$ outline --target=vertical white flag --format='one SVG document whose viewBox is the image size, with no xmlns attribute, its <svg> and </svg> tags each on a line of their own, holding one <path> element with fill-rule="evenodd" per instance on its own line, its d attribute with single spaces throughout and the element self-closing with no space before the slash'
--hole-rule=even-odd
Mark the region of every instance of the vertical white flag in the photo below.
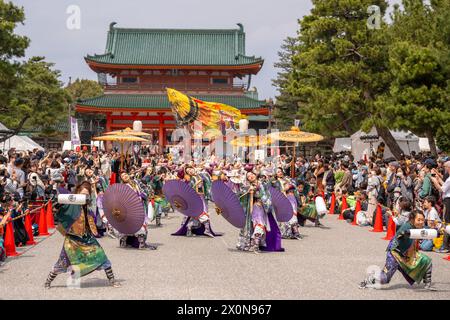
<svg viewBox="0 0 450 320">
<path fill-rule="evenodd" d="M 78 127 L 78 123 L 76 118 L 71 117 L 70 119 L 71 125 L 71 142 L 73 146 L 75 145 L 79 145 L 81 144 L 80 140 Z"/>
<path fill-rule="evenodd" d="M 299 127 L 300 123 L 300 120 L 299 119 L 295 119 L 294 125 L 296 126 L 294 127 Z"/>
</svg>

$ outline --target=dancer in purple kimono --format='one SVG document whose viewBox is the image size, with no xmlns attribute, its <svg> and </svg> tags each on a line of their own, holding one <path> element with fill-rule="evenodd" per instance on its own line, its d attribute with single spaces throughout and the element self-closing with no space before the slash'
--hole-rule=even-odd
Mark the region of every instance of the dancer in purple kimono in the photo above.
<svg viewBox="0 0 450 320">
<path fill-rule="evenodd" d="M 208 186 L 207 184 L 201 176 L 197 174 L 195 168 L 189 165 L 185 167 L 184 172 L 184 179 L 199 195 L 203 202 L 203 212 L 200 212 L 197 217 L 185 217 L 182 222 L 182 226 L 176 233 L 172 234 L 177 236 L 181 235 L 185 235 L 191 237 L 198 235 L 205 235 L 209 237 L 213 238 L 217 235 L 212 231 L 210 223 L 210 217 L 208 211 L 208 206 L 206 200 L 206 194 L 209 193 Z"/>
<path fill-rule="evenodd" d="M 127 247 L 129 246 L 140 249 L 145 249 L 156 250 L 157 246 L 153 246 L 147 243 L 146 242 L 148 235 L 148 230 L 147 226 L 148 222 L 148 218 L 147 217 L 140 230 L 134 234 L 120 234 L 120 247 Z M 147 195 L 143 192 L 135 181 L 131 179 L 127 172 L 123 171 L 120 176 L 122 183 L 128 186 L 142 199 L 144 206 L 144 210 L 147 214 Z"/>
<path fill-rule="evenodd" d="M 267 213 L 267 207 L 270 206 L 270 201 L 265 189 L 258 179 L 257 175 L 254 172 L 250 171 L 246 175 L 246 184 L 242 186 L 239 193 L 240 201 L 246 215 L 246 222 L 244 228 L 241 230 L 237 247 L 238 250 L 249 251 L 259 254 L 260 246 L 265 244 L 266 233 L 271 231 L 271 225 Z"/>
</svg>

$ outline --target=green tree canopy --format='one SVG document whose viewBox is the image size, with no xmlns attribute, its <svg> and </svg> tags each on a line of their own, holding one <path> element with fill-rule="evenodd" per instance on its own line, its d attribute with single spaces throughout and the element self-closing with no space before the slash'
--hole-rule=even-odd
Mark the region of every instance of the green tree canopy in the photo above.
<svg viewBox="0 0 450 320">
<path fill-rule="evenodd" d="M 274 84 L 280 91 L 280 106 L 276 116 L 283 121 L 293 114 L 300 115 L 307 130 L 318 132 L 329 137 L 349 136 L 359 129 L 367 131 L 373 126 L 395 156 L 399 158 L 402 152 L 388 129 L 405 129 L 428 137 L 432 151 L 435 152 L 434 136 L 445 143 L 441 136 L 449 132 L 450 74 L 450 2 L 445 0 L 431 0 L 431 5 L 425 5 L 423 0 L 403 0 L 403 9 L 396 5 L 390 23 L 381 22 L 378 28 L 368 28 L 371 13 L 367 9 L 374 5 L 379 8 L 380 16 L 384 17 L 388 5 L 386 0 L 312 0 L 314 6 L 310 14 L 299 20 L 298 38 L 287 39 L 280 54 L 279 66 L 282 70 Z"/>
<path fill-rule="evenodd" d="M 389 53 L 389 68 L 393 79 L 391 83 L 388 102 L 385 107 L 386 112 L 391 115 L 391 123 L 396 127 L 403 129 L 408 129 L 419 135 L 427 137 L 433 154 L 437 155 L 435 141 L 435 137 L 450 132 L 450 34 L 449 30 L 450 12 L 450 1 L 433 1 L 429 6 L 421 0 L 404 0 L 404 10 L 396 9 L 393 16 L 394 22 L 390 30 L 391 47 Z"/>
<path fill-rule="evenodd" d="M 19 77 L 18 75 L 21 64 L 13 59 L 24 57 L 25 51 L 29 44 L 29 40 L 27 37 L 14 34 L 14 31 L 18 24 L 22 24 L 25 18 L 23 9 L 16 6 L 11 3 L 0 0 L 0 112 L 6 112 L 11 97 L 12 91 L 18 83 Z"/>
<path fill-rule="evenodd" d="M 297 38 L 293 37 L 288 37 L 282 44 L 281 49 L 278 53 L 279 61 L 273 65 L 279 69 L 276 79 L 272 80 L 273 85 L 278 88 L 279 94 L 276 98 L 276 103 L 274 111 L 274 115 L 277 120 L 278 129 L 285 130 L 289 129 L 290 127 L 294 125 L 294 120 L 298 117 L 297 112 L 301 103 L 300 97 L 293 96 L 289 91 L 289 78 L 293 70 L 293 63 L 292 59 L 298 44 Z"/>
<path fill-rule="evenodd" d="M 64 90 L 59 80 L 60 72 L 51 68 L 55 65 L 44 61 L 44 57 L 33 57 L 23 64 L 20 68 L 20 74 L 19 81 L 12 94 L 12 98 L 9 103 L 4 112 L 0 113 L 0 121 L 4 123 L 7 127 L 13 128 L 14 134 L 18 133 L 22 128 L 40 127 L 45 131 L 50 131 L 52 126 L 60 120 L 66 109 L 69 97 Z"/>
<path fill-rule="evenodd" d="M 101 85 L 97 82 L 92 80 L 82 79 L 77 79 L 71 83 L 65 88 L 71 98 L 71 102 L 75 102 L 79 99 L 83 99 L 95 97 L 99 96 L 103 94 L 103 89 Z"/>
</svg>

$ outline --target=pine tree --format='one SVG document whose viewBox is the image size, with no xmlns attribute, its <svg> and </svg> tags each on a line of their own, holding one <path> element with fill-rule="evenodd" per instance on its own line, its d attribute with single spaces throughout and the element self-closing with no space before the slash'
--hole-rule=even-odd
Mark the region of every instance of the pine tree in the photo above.
<svg viewBox="0 0 450 320">
<path fill-rule="evenodd" d="M 305 120 L 305 127 L 310 130 L 318 131 L 326 136 L 337 136 L 350 135 L 361 128 L 366 130 L 375 125 L 379 134 L 397 159 L 401 154 L 401 150 L 389 131 L 388 124 L 380 107 L 379 98 L 388 91 L 390 75 L 387 69 L 388 59 L 388 43 L 385 34 L 388 27 L 382 20 L 379 29 L 368 28 L 367 24 L 370 17 L 367 9 L 375 4 L 380 10 L 380 17 L 384 16 L 388 3 L 383 0 L 313 0 L 314 7 L 309 15 L 302 18 L 299 22 L 300 26 L 297 50 L 293 58 L 293 68 L 288 86 L 290 94 L 304 99 L 301 110 Z"/>
<path fill-rule="evenodd" d="M 410 130 L 419 135 L 425 135 L 428 139 L 431 151 L 435 155 L 437 155 L 435 137 L 450 133 L 450 30 L 450 3 L 446 1 L 432 1 L 431 5 L 427 5 L 421 0 L 403 0 L 404 11 L 397 9 L 393 16 L 395 22 L 390 30 L 391 42 L 389 66 L 393 79 L 390 89 L 390 97 L 385 107 L 387 113 L 392 115 L 393 126 Z"/>
<path fill-rule="evenodd" d="M 292 58 L 296 51 L 297 42 L 297 38 L 293 37 L 287 37 L 284 41 L 279 52 L 278 51 L 279 61 L 273 65 L 279 69 L 276 79 L 272 80 L 273 85 L 278 88 L 279 94 L 276 98 L 276 102 L 275 106 L 274 115 L 277 121 L 278 130 L 286 130 L 294 125 L 294 120 L 297 118 L 301 119 L 301 115 L 299 115 L 299 104 L 301 103 L 300 98 L 292 95 L 288 90 L 289 79 L 293 70 Z"/>
</svg>

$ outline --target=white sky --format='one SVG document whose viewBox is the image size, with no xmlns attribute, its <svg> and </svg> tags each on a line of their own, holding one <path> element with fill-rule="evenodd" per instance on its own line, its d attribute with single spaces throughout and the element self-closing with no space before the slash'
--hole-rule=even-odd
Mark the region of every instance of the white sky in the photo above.
<svg viewBox="0 0 450 320">
<path fill-rule="evenodd" d="M 264 66 L 258 75 L 253 78 L 252 85 L 258 88 L 260 100 L 276 96 L 276 90 L 271 84 L 271 79 L 275 78 L 277 71 L 273 65 L 277 60 L 277 53 L 284 39 L 288 36 L 294 36 L 298 28 L 297 20 L 310 11 L 312 5 L 310 0 L 165 0 L 130 0 L 126 1 L 114 0 L 12 0 L 17 5 L 24 6 L 26 16 L 25 25 L 18 27 L 17 32 L 28 36 L 31 40 L 31 44 L 27 51 L 27 57 L 36 55 L 45 56 L 47 60 L 56 64 L 55 68 L 62 72 L 62 81 L 67 82 L 69 77 L 73 79 L 82 78 L 97 80 L 96 74 L 86 64 L 83 58 L 86 54 L 104 53 L 106 34 L 111 21 L 117 22 L 117 27 L 154 28 L 237 28 L 236 23 L 243 23 L 246 34 L 246 55 L 262 56 L 265 60 Z M 70 30 L 65 26 L 69 16 L 66 12 L 69 5 L 78 5 L 81 11 L 81 30 Z"/>
</svg>

